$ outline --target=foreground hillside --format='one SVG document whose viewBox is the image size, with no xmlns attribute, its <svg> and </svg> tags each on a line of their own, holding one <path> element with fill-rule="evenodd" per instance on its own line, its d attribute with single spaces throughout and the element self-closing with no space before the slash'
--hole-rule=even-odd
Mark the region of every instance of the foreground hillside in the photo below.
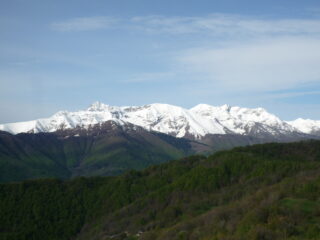
<svg viewBox="0 0 320 240">
<path fill-rule="evenodd" d="M 68 181 L 56 180 L 37 180 L 0 185 L 0 239 L 78 239 L 94 239 L 98 240 L 115 239 L 218 239 L 240 240 L 261 239 L 318 239 L 320 232 L 320 141 L 281 144 L 268 144 L 237 148 L 233 150 L 220 152 L 208 157 L 195 156 L 149 168 L 142 171 L 131 171 L 121 176 L 113 177 L 80 178 Z"/>
</svg>

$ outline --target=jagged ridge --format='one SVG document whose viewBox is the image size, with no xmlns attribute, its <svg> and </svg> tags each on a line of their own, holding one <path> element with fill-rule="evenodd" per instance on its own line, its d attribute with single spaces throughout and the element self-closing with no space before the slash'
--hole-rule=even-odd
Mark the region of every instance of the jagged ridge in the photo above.
<svg viewBox="0 0 320 240">
<path fill-rule="evenodd" d="M 298 120 L 291 122 L 282 121 L 274 115 L 269 113 L 263 108 L 250 109 L 225 105 L 217 107 L 204 104 L 200 104 L 190 109 L 185 109 L 181 107 L 165 104 L 153 104 L 141 106 L 121 107 L 107 105 L 99 102 L 95 102 L 87 109 L 75 112 L 61 111 L 48 118 L 25 122 L 13 123 L 0 125 L 0 130 L 9 132 L 15 134 L 23 132 L 54 132 L 60 129 L 70 129 L 79 127 L 84 128 L 111 120 L 119 124 L 124 126 L 129 123 L 139 126 L 147 130 L 156 131 L 178 137 L 186 137 L 199 139 L 209 134 L 238 134 L 259 137 L 299 136 L 303 133 L 320 135 L 320 121 L 316 121 L 305 123 L 306 120 Z"/>
</svg>

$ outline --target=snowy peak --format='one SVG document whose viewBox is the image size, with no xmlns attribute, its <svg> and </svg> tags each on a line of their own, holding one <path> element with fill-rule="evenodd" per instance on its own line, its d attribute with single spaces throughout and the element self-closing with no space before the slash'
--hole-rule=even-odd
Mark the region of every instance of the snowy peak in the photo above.
<svg viewBox="0 0 320 240">
<path fill-rule="evenodd" d="M 88 111 L 96 112 L 96 111 L 100 112 L 104 111 L 108 111 L 110 107 L 109 106 L 109 105 L 104 104 L 98 101 L 96 102 L 95 102 L 88 107 L 87 110 Z"/>
<path fill-rule="evenodd" d="M 276 134 L 295 131 L 295 129 L 288 124 L 280 120 L 279 118 L 272 114 L 268 113 L 265 109 L 261 108 L 252 109 L 246 108 L 237 107 L 237 106 L 232 107 L 228 105 L 223 105 L 219 107 L 216 107 L 205 104 L 200 104 L 189 110 L 192 112 L 204 118 L 213 120 L 214 119 L 222 125 L 224 126 L 226 132 L 230 133 L 243 134 L 248 135 L 253 129 L 258 127 L 268 129 L 268 133 L 272 135 Z"/>
<path fill-rule="evenodd" d="M 141 127 L 149 131 L 157 131 L 177 137 L 182 137 L 201 138 L 208 134 L 237 134 L 255 136 L 270 136 L 274 137 L 296 133 L 307 132 L 300 130 L 299 125 L 305 125 L 305 123 L 297 120 L 293 122 L 286 122 L 281 120 L 273 114 L 268 113 L 265 109 L 261 108 L 252 109 L 226 105 L 218 106 L 213 106 L 205 104 L 200 104 L 190 109 L 186 109 L 181 107 L 165 104 L 158 103 L 141 106 L 126 106 L 122 107 L 112 106 L 99 102 L 94 102 L 87 109 L 75 112 L 61 111 L 46 119 L 40 119 L 32 121 L 0 125 L 0 130 L 7 131 L 15 134 L 22 132 L 53 132 L 60 129 L 87 128 L 91 126 L 109 121 L 113 121 L 119 125 L 124 126 L 131 124 Z M 316 121 L 310 125 L 320 124 Z"/>
<path fill-rule="evenodd" d="M 307 134 L 320 135 L 320 119 L 319 121 L 315 120 L 298 118 L 299 119 L 297 119 L 293 121 L 288 121 L 287 123 L 294 127 L 300 131 Z"/>
<path fill-rule="evenodd" d="M 166 104 L 161 104 L 157 103 L 140 107 L 122 108 L 123 112 L 123 120 L 139 126 L 141 126 L 148 130 L 158 131 L 164 133 L 179 137 L 183 137 L 190 133 L 195 136 L 199 136 L 199 132 L 203 131 L 197 122 L 194 118 L 195 118 L 188 110 L 180 107 Z"/>
</svg>

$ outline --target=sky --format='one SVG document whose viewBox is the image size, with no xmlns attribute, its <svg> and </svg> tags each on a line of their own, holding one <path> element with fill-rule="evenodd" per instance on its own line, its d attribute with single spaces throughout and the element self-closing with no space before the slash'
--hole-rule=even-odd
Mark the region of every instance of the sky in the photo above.
<svg viewBox="0 0 320 240">
<path fill-rule="evenodd" d="M 284 0 L 280 1 L 234 0 L 165 0 L 159 1 L 133 0 L 0 0 L 0 123 L 16 122 L 48 117 L 60 110 L 74 111 L 87 108 L 92 102 L 99 101 L 109 105 L 124 106 L 164 103 L 190 108 L 201 103 L 217 106 L 225 104 L 251 108 L 262 107 L 284 120 L 292 120 L 298 118 L 320 119 L 320 2 L 316 0 Z"/>
</svg>

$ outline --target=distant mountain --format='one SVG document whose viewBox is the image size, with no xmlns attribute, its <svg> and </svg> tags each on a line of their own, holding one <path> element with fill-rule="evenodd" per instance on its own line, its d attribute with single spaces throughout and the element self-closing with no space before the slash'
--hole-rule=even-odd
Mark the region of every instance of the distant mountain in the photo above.
<svg viewBox="0 0 320 240">
<path fill-rule="evenodd" d="M 289 142 L 320 137 L 319 121 L 305 120 L 299 119 L 292 122 L 285 122 L 261 108 L 253 109 L 226 106 L 216 107 L 203 104 L 198 105 L 188 110 L 180 107 L 164 104 L 154 104 L 137 107 L 115 107 L 96 102 L 87 109 L 76 112 L 61 111 L 46 119 L 0 125 L 0 153 L 0 182 L 25 180 L 24 179 L 53 177 L 62 178 L 68 178 L 76 176 L 97 176 L 116 175 L 131 169 L 139 169 L 193 154 L 208 154 L 220 150 L 229 149 L 236 146 L 242 146 L 270 142 Z"/>
<path fill-rule="evenodd" d="M 320 136 L 320 119 L 319 121 L 299 118 L 293 121 L 288 121 L 287 123 L 299 130 L 299 131 L 304 133 L 306 134 L 310 134 Z"/>
<path fill-rule="evenodd" d="M 306 131 L 298 124 L 283 121 L 274 115 L 269 113 L 263 108 L 250 109 L 248 108 L 232 107 L 227 105 L 216 107 L 204 104 L 198 105 L 188 110 L 180 107 L 166 104 L 153 104 L 135 107 L 118 107 L 106 105 L 102 103 L 96 102 L 87 109 L 76 112 L 61 111 L 48 118 L 25 122 L 13 123 L 0 125 L 0 130 L 9 132 L 15 134 L 23 132 L 30 132 L 34 133 L 45 132 L 54 132 L 62 129 L 87 128 L 90 126 L 112 120 L 118 124 L 123 125 L 130 123 L 143 128 L 149 131 L 155 131 L 167 134 L 178 138 L 201 139 L 209 134 L 238 134 L 246 136 L 251 136 L 259 138 L 267 138 L 273 140 L 281 140 L 284 138 L 308 138 L 307 134 L 319 134 L 318 131 Z M 315 121 L 314 124 L 320 129 L 320 123 Z"/>
<path fill-rule="evenodd" d="M 151 165 L 154 165 L 193 154 L 208 154 L 220 150 L 229 149 L 236 146 L 243 146 L 267 142 L 267 140 L 248 136 L 230 134 L 212 135 L 207 135 L 200 140 L 195 140 L 184 138 L 177 138 L 169 135 L 154 131 L 147 131 L 143 128 L 129 123 L 121 123 L 113 121 L 108 121 L 92 125 L 85 128 L 81 127 L 64 129 L 60 129 L 54 132 L 26 133 L 22 133 L 14 135 L 8 132 L 0 131 L 0 182 L 18 181 L 27 179 L 46 178 L 51 177 L 64 179 L 79 176 L 104 176 L 117 175 L 131 169 L 139 170 Z"/>
</svg>

